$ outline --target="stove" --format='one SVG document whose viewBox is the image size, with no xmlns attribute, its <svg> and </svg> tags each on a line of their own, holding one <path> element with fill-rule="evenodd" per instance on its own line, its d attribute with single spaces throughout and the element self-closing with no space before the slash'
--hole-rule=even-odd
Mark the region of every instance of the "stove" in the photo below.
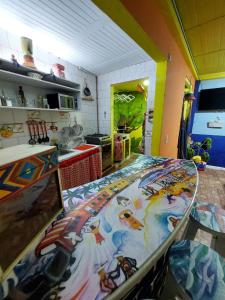
<svg viewBox="0 0 225 300">
<path fill-rule="evenodd" d="M 87 143 L 90 144 L 100 145 L 112 143 L 112 140 L 110 136 L 105 134 L 96 133 L 96 134 L 87 135 L 85 138 Z"/>
<path fill-rule="evenodd" d="M 97 133 L 96 134 L 88 135 L 85 138 L 87 143 L 90 144 L 99 145 L 101 146 L 102 158 L 102 169 L 103 171 L 112 166 L 112 139 L 109 135 Z"/>
</svg>

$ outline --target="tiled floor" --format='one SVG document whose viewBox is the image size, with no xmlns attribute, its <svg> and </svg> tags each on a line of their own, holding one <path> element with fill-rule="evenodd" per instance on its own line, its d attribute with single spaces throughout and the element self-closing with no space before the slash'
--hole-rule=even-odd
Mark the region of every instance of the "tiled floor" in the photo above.
<svg viewBox="0 0 225 300">
<path fill-rule="evenodd" d="M 199 182 L 198 191 L 196 197 L 197 200 L 201 201 L 205 201 L 215 203 L 221 205 L 225 210 L 225 169 L 223 170 L 222 170 L 207 168 L 205 172 L 199 172 Z"/>
</svg>

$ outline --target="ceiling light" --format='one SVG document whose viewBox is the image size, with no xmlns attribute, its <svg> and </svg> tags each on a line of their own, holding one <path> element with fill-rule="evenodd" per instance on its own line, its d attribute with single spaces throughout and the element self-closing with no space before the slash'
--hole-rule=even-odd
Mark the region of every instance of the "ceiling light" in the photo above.
<svg viewBox="0 0 225 300">
<path fill-rule="evenodd" d="M 145 86 L 149 86 L 149 80 L 147 79 L 143 81 L 143 85 Z"/>
</svg>

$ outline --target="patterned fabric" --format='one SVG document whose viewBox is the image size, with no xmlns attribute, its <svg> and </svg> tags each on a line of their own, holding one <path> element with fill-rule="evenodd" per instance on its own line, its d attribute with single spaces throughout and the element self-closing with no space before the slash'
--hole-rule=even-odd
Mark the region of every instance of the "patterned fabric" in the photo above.
<svg viewBox="0 0 225 300">
<path fill-rule="evenodd" d="M 174 277 L 179 285 L 180 285 L 193 300 L 225 300 L 225 263 L 223 258 L 213 250 L 206 246 L 197 242 L 189 241 L 179 241 L 172 246 L 169 255 L 170 268 Z"/>
<path fill-rule="evenodd" d="M 225 233 L 225 210 L 223 209 L 219 206 L 211 203 L 205 202 L 196 202 L 194 208 L 192 209 L 191 216 L 198 222 L 202 225 L 214 231 L 218 232 Z"/>
<path fill-rule="evenodd" d="M 63 167 L 60 168 L 60 172 L 62 184 L 62 189 L 64 190 L 68 189 L 72 187 L 76 187 L 85 183 L 93 181 L 101 177 L 101 160 L 100 153 L 96 153 L 89 156 L 83 158 L 74 162 L 70 165 Z"/>
<path fill-rule="evenodd" d="M 36 248 L 18 264 L 9 280 L 4 282 L 2 291 L 7 291 L 10 283 L 10 295 L 15 298 L 17 294 L 21 300 L 26 299 L 63 299 L 98 300 L 102 299 L 119 287 L 123 288 L 123 283 L 127 280 L 131 280 L 133 275 L 140 270 L 145 263 L 150 260 L 153 254 L 157 254 L 158 249 L 170 241 L 170 236 L 177 224 L 183 217 L 192 204 L 196 186 L 196 169 L 192 161 L 141 156 L 131 165 L 108 176 L 82 186 L 63 191 L 65 207 L 65 212 L 54 222 Z M 153 291 L 152 286 L 154 281 L 154 285 L 159 288 L 163 279 L 159 276 L 166 270 L 166 262 L 163 257 L 158 264 L 159 268 L 150 270 L 148 280 L 149 290 Z M 18 285 L 13 289 L 13 282 Z M 134 287 L 138 282 L 133 282 Z M 136 290 L 135 294 L 140 293 Z"/>
<path fill-rule="evenodd" d="M 98 154 L 94 154 L 90 156 L 89 160 L 90 168 L 90 181 L 93 181 L 102 177 L 102 169 L 101 156 L 98 152 Z"/>
</svg>

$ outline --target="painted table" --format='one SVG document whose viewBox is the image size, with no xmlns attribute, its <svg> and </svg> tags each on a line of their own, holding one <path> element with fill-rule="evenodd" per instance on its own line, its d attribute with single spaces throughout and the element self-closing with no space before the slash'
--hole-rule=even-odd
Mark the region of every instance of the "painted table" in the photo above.
<svg viewBox="0 0 225 300">
<path fill-rule="evenodd" d="M 16 266 L 8 281 L 3 282 L 0 291 L 4 296 L 9 292 L 12 299 L 102 299 L 119 299 L 126 296 L 144 277 L 155 281 L 154 265 L 160 266 L 164 265 L 166 252 L 190 213 L 196 190 L 197 180 L 197 174 L 195 166 L 191 161 L 144 156 L 140 156 L 134 163 L 123 169 L 101 179 L 82 186 L 63 191 L 65 211 L 50 227 L 45 233 L 36 248 Z"/>
</svg>

